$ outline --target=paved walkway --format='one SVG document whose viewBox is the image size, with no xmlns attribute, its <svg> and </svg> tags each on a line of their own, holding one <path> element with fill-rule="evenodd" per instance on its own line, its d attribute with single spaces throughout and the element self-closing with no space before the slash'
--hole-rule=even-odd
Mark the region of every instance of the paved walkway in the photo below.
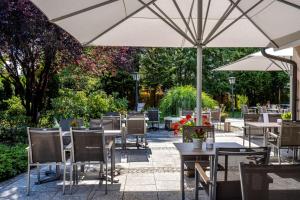
<svg viewBox="0 0 300 200">
<path fill-rule="evenodd" d="M 180 160 L 179 155 L 172 142 L 181 142 L 180 136 L 175 137 L 172 132 L 162 131 L 149 133 L 149 149 L 136 149 L 128 150 L 126 154 L 124 151 L 119 150 L 116 157 L 117 167 L 120 171 L 119 179 L 119 183 L 108 186 L 108 195 L 103 194 L 105 187 L 96 180 L 98 171 L 95 166 L 88 168 L 89 174 L 78 185 L 73 187 L 73 193 L 69 194 L 68 186 L 65 195 L 62 194 L 62 181 L 58 181 L 39 185 L 35 185 L 36 177 L 36 171 L 33 170 L 31 192 L 30 196 L 26 196 L 26 174 L 22 174 L 15 178 L 6 182 L 0 184 L 0 199 L 38 199 L 45 200 L 49 199 L 53 200 L 58 199 L 80 199 L 123 200 L 175 200 L 180 199 Z M 216 141 L 229 142 L 236 142 L 242 144 L 242 138 L 234 136 L 228 136 L 223 133 L 216 133 Z M 194 199 L 194 178 L 186 178 L 186 195 L 187 199 Z M 206 199 L 205 195 L 200 192 L 200 199 Z"/>
</svg>

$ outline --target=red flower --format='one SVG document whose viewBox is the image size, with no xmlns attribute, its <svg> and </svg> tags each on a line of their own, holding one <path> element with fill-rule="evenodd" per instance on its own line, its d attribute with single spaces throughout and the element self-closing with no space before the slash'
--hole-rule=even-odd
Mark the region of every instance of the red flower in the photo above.
<svg viewBox="0 0 300 200">
<path fill-rule="evenodd" d="M 187 116 L 186 114 L 186 119 L 189 120 L 193 117 L 189 114 Z"/>
<path fill-rule="evenodd" d="M 174 130 L 178 130 L 179 128 L 179 124 L 178 123 L 174 123 L 172 127 Z"/>
<path fill-rule="evenodd" d="M 182 119 L 178 122 L 183 125 L 184 124 L 187 122 L 187 119 Z"/>
</svg>

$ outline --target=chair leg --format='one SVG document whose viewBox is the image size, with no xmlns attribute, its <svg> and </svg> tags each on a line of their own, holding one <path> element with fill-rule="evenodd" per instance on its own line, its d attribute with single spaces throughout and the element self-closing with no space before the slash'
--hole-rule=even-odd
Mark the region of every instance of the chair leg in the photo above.
<svg viewBox="0 0 300 200">
<path fill-rule="evenodd" d="M 108 168 L 107 159 L 106 162 L 106 181 L 105 190 L 105 194 L 107 194 L 108 186 L 108 182 L 107 184 L 108 180 Z M 113 183 L 113 178 L 112 180 Z M 114 177 L 110 177 L 112 178 Z M 111 169 L 112 171 L 112 168 Z"/>
<path fill-rule="evenodd" d="M 281 159 L 280 155 L 281 157 L 280 148 L 277 149 L 278 153 L 277 151 L 278 161 L 279 165 L 281 165 Z"/>
<path fill-rule="evenodd" d="M 243 132 L 243 146 L 245 146 L 245 143 L 246 131 L 244 127 Z"/>
<path fill-rule="evenodd" d="M 63 176 L 63 194 L 65 194 L 65 188 L 66 174 L 66 163 L 64 163 L 64 167 Z"/>
<path fill-rule="evenodd" d="M 199 192 L 199 176 L 197 171 L 195 167 L 195 200 L 198 200 Z"/>
<path fill-rule="evenodd" d="M 38 184 L 40 184 L 40 167 L 38 163 L 37 168 L 37 169 L 38 175 L 37 173 Z"/>
<path fill-rule="evenodd" d="M 69 187 L 70 191 L 70 194 L 72 194 L 72 190 L 73 180 L 73 164 L 71 164 L 70 167 L 70 189 Z M 76 165 L 75 165 L 76 167 L 78 166 Z"/>
<path fill-rule="evenodd" d="M 27 184 L 27 195 L 29 195 L 30 191 L 30 166 L 28 163 L 28 171 Z"/>
</svg>

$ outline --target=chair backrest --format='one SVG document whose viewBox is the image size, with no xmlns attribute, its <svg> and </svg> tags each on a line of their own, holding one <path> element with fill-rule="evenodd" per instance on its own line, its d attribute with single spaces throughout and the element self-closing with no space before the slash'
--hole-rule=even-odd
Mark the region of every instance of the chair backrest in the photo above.
<svg viewBox="0 0 300 200">
<path fill-rule="evenodd" d="M 104 130 L 120 130 L 121 128 L 121 116 L 120 114 L 117 116 L 103 116 L 101 121 L 101 125 Z"/>
<path fill-rule="evenodd" d="M 282 124 L 278 141 L 278 145 L 281 147 L 287 147 L 300 146 L 300 121 L 283 121 Z"/>
<path fill-rule="evenodd" d="M 248 106 L 246 105 L 242 105 L 242 113 L 245 114 L 249 112 L 248 110 Z"/>
<path fill-rule="evenodd" d="M 159 122 L 159 110 L 155 109 L 157 110 L 152 109 L 154 110 L 148 110 L 147 117 L 148 115 L 149 121 L 150 122 Z"/>
<path fill-rule="evenodd" d="M 211 111 L 210 115 L 212 123 L 213 122 L 217 122 L 221 121 L 221 111 L 222 110 L 219 109 Z"/>
<path fill-rule="evenodd" d="M 83 125 L 83 120 L 81 119 L 64 119 L 60 120 L 60 123 L 59 123 L 62 130 L 63 131 L 70 131 L 70 128 L 73 127 L 82 127 Z"/>
<path fill-rule="evenodd" d="M 272 113 L 274 114 L 270 113 L 268 114 L 269 120 L 269 122 L 277 122 L 277 119 L 282 119 L 281 114 L 277 113 Z"/>
<path fill-rule="evenodd" d="M 146 123 L 145 118 L 128 118 L 126 122 L 127 128 L 127 134 L 130 135 L 141 135 L 146 134 Z"/>
<path fill-rule="evenodd" d="M 136 112 L 131 112 L 127 114 L 127 118 L 144 118 L 145 116 L 145 114 L 144 113 Z"/>
<path fill-rule="evenodd" d="M 242 197 L 243 200 L 251 200 L 255 199 L 260 200 L 280 200 L 284 199 L 295 200 L 299 199 L 300 195 L 300 190 L 294 188 L 300 188 L 299 180 L 300 174 L 300 165 L 256 165 L 250 164 L 240 163 L 240 174 Z"/>
<path fill-rule="evenodd" d="M 27 128 L 28 137 L 29 143 L 30 159 L 30 163 L 39 163 L 58 162 L 62 162 L 64 158 L 63 155 L 63 146 L 62 139 L 61 130 L 57 128 L 50 128 L 46 129 L 42 128 Z"/>
<path fill-rule="evenodd" d="M 101 127 L 101 119 L 90 119 L 90 128 L 94 128 Z"/>
<path fill-rule="evenodd" d="M 183 126 L 183 142 L 186 143 L 192 142 L 192 138 L 191 135 L 197 130 L 201 129 L 205 131 L 207 135 L 205 136 L 208 137 L 213 138 L 213 141 L 215 141 L 215 132 L 213 124 L 212 126 Z"/>
<path fill-rule="evenodd" d="M 258 122 L 260 117 L 260 114 L 252 113 L 246 113 L 243 115 L 244 121 L 245 126 L 247 123 L 248 122 Z"/>
<path fill-rule="evenodd" d="M 118 112 L 107 112 L 107 114 L 106 112 L 104 116 L 120 116 L 120 113 Z"/>
<path fill-rule="evenodd" d="M 254 162 L 257 164 L 268 164 L 269 158 L 270 149 L 267 147 L 257 147 L 255 148 L 216 148 L 216 156 L 214 161 L 213 174 L 213 185 L 215 185 L 214 192 L 214 196 L 218 199 L 241 199 L 242 197 L 240 184 L 239 169 L 239 162 L 245 162 L 249 163 Z M 221 176 L 218 176 L 218 167 L 219 163 L 222 163 L 222 159 L 224 159 L 225 167 L 224 175 L 224 179 L 221 180 Z M 228 160 L 226 162 L 226 156 Z M 227 164 L 227 169 L 226 167 Z"/>
<path fill-rule="evenodd" d="M 103 130 L 100 128 L 87 129 L 85 128 L 71 128 L 71 134 L 73 161 L 76 162 L 93 162 L 91 161 L 100 162 L 106 162 L 105 157 L 106 159 L 105 152 L 105 144 Z"/>
</svg>

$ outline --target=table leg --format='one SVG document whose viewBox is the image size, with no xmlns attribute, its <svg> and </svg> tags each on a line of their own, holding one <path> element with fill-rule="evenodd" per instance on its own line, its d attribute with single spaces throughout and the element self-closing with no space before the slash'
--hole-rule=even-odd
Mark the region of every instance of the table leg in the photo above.
<svg viewBox="0 0 300 200">
<path fill-rule="evenodd" d="M 184 183 L 184 160 L 182 156 L 181 159 L 181 172 L 180 181 L 180 185 L 182 196 L 182 200 L 186 199 L 185 198 Z"/>
<path fill-rule="evenodd" d="M 213 156 L 210 156 L 209 161 L 210 159 L 210 183 L 212 183 L 213 183 L 213 173 L 214 169 L 212 168 L 214 168 L 213 163 Z M 211 184 L 210 184 L 209 189 L 209 200 L 212 200 L 213 198 L 213 187 L 215 187 Z"/>
<path fill-rule="evenodd" d="M 115 138 L 113 138 L 113 144 L 111 150 L 111 183 L 112 185 L 114 181 L 115 165 Z"/>
</svg>

